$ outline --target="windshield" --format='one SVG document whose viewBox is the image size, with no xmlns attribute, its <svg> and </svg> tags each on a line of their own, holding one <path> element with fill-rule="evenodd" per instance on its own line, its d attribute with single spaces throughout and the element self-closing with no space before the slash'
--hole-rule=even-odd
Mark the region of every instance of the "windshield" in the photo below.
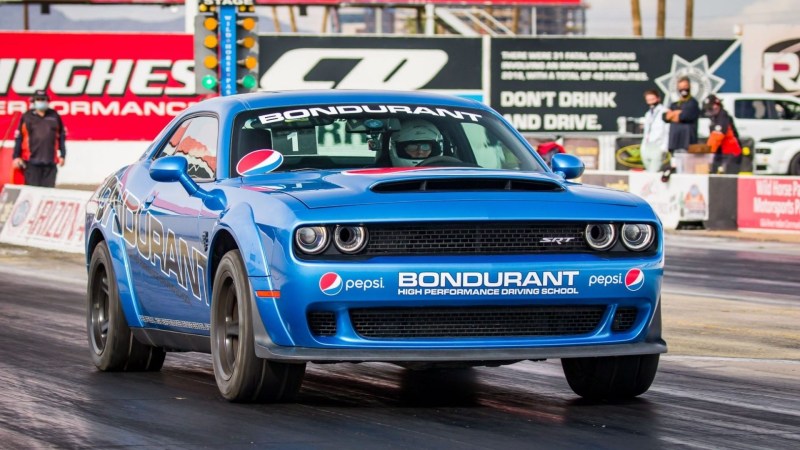
<svg viewBox="0 0 800 450">
<path fill-rule="evenodd" d="M 406 167 L 472 167 L 532 171 L 545 171 L 526 146 L 496 117 L 479 110 L 413 105 L 351 104 L 253 110 L 242 113 L 236 119 L 231 163 L 233 176 L 246 173 L 237 164 L 254 151 L 268 149 L 281 153 L 271 158 L 277 165 L 273 164 L 268 171 Z"/>
</svg>

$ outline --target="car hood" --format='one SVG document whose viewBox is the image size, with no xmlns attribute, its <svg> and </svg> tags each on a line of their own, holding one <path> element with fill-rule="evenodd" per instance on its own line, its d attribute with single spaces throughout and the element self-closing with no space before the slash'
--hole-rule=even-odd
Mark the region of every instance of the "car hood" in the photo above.
<svg viewBox="0 0 800 450">
<path fill-rule="evenodd" d="M 515 172 L 502 170 L 451 168 L 393 168 L 389 169 L 366 169 L 339 171 L 286 172 L 247 177 L 242 180 L 244 189 L 268 192 L 282 192 L 295 198 L 311 209 L 388 203 L 478 201 L 500 202 L 515 201 L 535 201 L 561 203 L 600 203 L 627 206 L 636 206 L 636 197 L 630 194 L 603 188 L 586 186 L 565 181 L 553 173 Z"/>
</svg>

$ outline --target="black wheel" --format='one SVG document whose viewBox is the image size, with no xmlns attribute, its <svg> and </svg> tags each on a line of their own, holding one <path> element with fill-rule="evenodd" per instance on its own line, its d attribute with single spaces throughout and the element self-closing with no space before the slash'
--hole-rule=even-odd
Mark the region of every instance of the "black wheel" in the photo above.
<svg viewBox="0 0 800 450">
<path fill-rule="evenodd" d="M 238 250 L 231 250 L 222 257 L 214 278 L 211 310 L 211 347 L 213 366 L 216 382 L 223 397 L 233 402 L 277 402 L 291 400 L 300 389 L 305 371 L 305 364 L 290 364 L 274 362 L 259 358 L 255 355 L 251 303 L 252 292 L 243 262 Z"/>
<path fill-rule="evenodd" d="M 796 176 L 800 175 L 800 153 L 798 153 L 798 154 L 794 156 L 790 162 L 788 170 L 788 175 L 791 175 Z"/>
<path fill-rule="evenodd" d="M 562 359 L 562 366 L 568 382 L 573 391 L 580 396 L 592 400 L 620 400 L 629 399 L 642 394 L 648 390 L 652 383 L 658 368 L 659 354 L 618 356 L 610 357 L 594 357 Z"/>
<path fill-rule="evenodd" d="M 161 369 L 166 354 L 163 349 L 140 343 L 131 333 L 120 304 L 116 279 L 109 251 L 104 241 L 94 249 L 90 263 L 87 293 L 87 330 L 90 355 L 95 366 L 102 371 L 157 371 Z"/>
</svg>

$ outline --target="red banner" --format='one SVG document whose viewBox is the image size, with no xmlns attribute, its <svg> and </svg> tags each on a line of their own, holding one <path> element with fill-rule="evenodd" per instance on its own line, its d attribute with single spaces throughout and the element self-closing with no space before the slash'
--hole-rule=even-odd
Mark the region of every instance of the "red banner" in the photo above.
<svg viewBox="0 0 800 450">
<path fill-rule="evenodd" d="M 748 228 L 800 231 L 800 178 L 740 177 L 738 181 L 738 228 Z"/>
<path fill-rule="evenodd" d="M 46 89 L 50 96 L 50 106 L 62 115 L 70 140 L 150 140 L 177 114 L 200 99 L 194 92 L 193 53 L 192 36 L 187 34 L 106 34 L 9 32 L 0 34 L 3 44 L 0 50 L 0 134 L 18 126 L 19 117 L 29 106 L 29 99 L 35 90 Z"/>
</svg>

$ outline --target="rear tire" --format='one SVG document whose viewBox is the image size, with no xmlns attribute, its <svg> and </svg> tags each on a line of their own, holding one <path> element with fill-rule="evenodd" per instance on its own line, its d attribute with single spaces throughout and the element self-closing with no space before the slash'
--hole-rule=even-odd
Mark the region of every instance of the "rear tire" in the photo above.
<svg viewBox="0 0 800 450">
<path fill-rule="evenodd" d="M 569 385 L 576 394 L 589 400 L 623 400 L 633 398 L 642 394 L 648 390 L 651 385 L 656 374 L 659 360 L 659 354 L 639 355 L 604 357 L 570 358 L 561 360 L 563 369 Z"/>
<path fill-rule="evenodd" d="M 120 303 L 116 278 L 109 251 L 105 242 L 101 242 L 94 249 L 90 263 L 87 291 L 87 331 L 90 354 L 94 364 L 100 371 L 159 371 L 163 364 L 166 353 L 163 349 L 143 344 L 134 337 L 129 327 Z"/>
<path fill-rule="evenodd" d="M 214 278 L 211 311 L 211 349 L 214 373 L 219 390 L 223 397 L 232 402 L 279 402 L 292 400 L 301 387 L 305 371 L 305 364 L 290 364 L 274 362 L 259 358 L 255 354 L 251 301 L 252 291 L 239 250 L 231 250 L 222 257 Z"/>
</svg>

